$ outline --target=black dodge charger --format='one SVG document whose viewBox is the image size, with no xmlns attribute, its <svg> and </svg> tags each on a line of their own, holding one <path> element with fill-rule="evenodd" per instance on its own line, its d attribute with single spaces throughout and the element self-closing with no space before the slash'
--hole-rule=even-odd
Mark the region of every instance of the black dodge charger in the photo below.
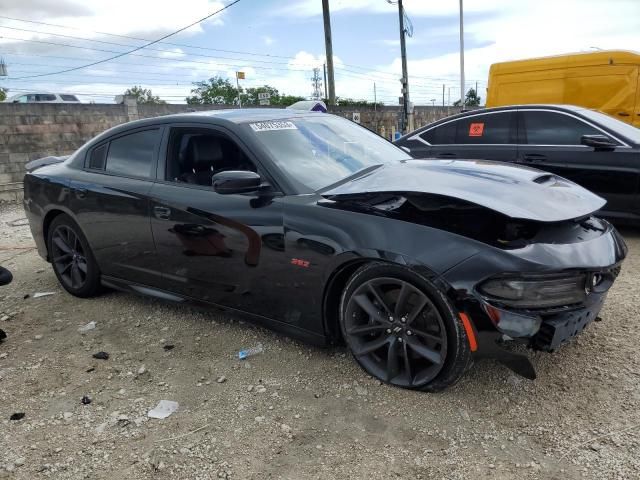
<svg viewBox="0 0 640 480">
<path fill-rule="evenodd" d="M 527 357 L 502 348 L 503 343 L 516 340 L 536 349 L 552 351 L 582 331 L 598 315 L 627 251 L 622 238 L 608 222 L 592 216 L 606 201 L 566 179 L 526 167 L 486 161 L 444 160 L 429 162 L 414 160 L 403 150 L 350 121 L 327 114 L 266 109 L 223 111 L 176 115 L 133 122 L 113 128 L 91 140 L 68 158 L 49 157 L 30 163 L 25 180 L 25 207 L 40 254 L 50 262 L 62 286 L 73 295 L 89 298 L 105 286 L 176 301 L 192 300 L 241 312 L 269 326 L 318 344 L 346 342 L 358 363 L 371 375 L 396 386 L 433 391 L 443 389 L 461 377 L 475 358 L 492 356 L 523 375 L 535 376 Z"/>
</svg>

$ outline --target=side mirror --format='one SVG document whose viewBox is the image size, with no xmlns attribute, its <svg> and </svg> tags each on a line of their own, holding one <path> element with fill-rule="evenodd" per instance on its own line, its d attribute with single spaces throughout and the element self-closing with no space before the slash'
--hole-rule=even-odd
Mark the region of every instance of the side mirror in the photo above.
<svg viewBox="0 0 640 480">
<path fill-rule="evenodd" d="M 581 138 L 581 144 L 587 146 L 592 147 L 596 150 L 612 150 L 616 148 L 617 144 L 612 141 L 608 136 L 599 134 L 593 135 L 583 135 Z"/>
<path fill-rule="evenodd" d="M 2 267 L 0 267 L 0 286 L 6 285 L 10 283 L 11 283 L 12 279 L 13 279 L 12 275 L 10 271 Z"/>
<path fill-rule="evenodd" d="M 237 194 L 254 192 L 260 189 L 262 180 L 259 174 L 251 171 L 223 171 L 212 176 L 212 184 L 215 192 L 221 194 Z"/>
</svg>

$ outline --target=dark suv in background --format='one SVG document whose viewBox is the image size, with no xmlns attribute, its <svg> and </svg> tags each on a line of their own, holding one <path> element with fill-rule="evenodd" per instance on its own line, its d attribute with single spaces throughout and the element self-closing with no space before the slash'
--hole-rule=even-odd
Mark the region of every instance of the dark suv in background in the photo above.
<svg viewBox="0 0 640 480">
<path fill-rule="evenodd" d="M 517 163 L 529 166 L 567 178 L 603 197 L 607 202 L 600 215 L 640 226 L 640 129 L 598 112 L 580 107 L 556 105 L 521 105 L 477 110 L 466 112 L 437 121 L 396 140 L 395 144 L 406 149 L 415 158 L 462 159 L 483 159 Z"/>
</svg>

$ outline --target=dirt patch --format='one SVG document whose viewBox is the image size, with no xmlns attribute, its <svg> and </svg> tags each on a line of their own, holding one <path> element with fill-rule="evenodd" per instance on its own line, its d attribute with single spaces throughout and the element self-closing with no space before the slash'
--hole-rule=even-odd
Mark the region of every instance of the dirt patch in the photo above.
<svg viewBox="0 0 640 480">
<path fill-rule="evenodd" d="M 344 349 L 324 350 L 310 347 L 220 312 L 200 310 L 112 291 L 92 300 L 75 299 L 61 290 L 49 265 L 37 255 L 27 226 L 7 223 L 25 216 L 19 206 L 0 206 L 0 264 L 13 270 L 15 281 L 0 290 L 0 327 L 9 336 L 0 346 L 0 478 L 146 479 L 157 478 L 298 478 L 547 479 L 637 479 L 640 471 L 640 428 L 629 428 L 640 423 L 640 335 L 637 322 L 640 293 L 637 287 L 640 270 L 640 231 L 623 230 L 631 252 L 602 312 L 603 321 L 590 325 L 583 335 L 556 354 L 530 353 L 540 378 L 530 383 L 490 360 L 476 364 L 459 384 L 440 394 L 415 393 L 385 386 L 364 374 Z M 161 399 L 179 402 L 178 410 L 166 419 L 150 419 L 146 415 Z M 240 362 L 236 357 L 238 350 L 262 344 L 265 352 Z M 626 430 L 569 451 L 575 446 L 594 437 Z M 81 333 L 77 329 L 94 320 L 97 328 Z M 102 350 L 110 355 L 107 360 L 92 358 Z M 34 292 L 56 292 L 51 296 L 33 298 Z M 14 412 L 26 414 L 21 420 L 8 420 Z"/>
</svg>

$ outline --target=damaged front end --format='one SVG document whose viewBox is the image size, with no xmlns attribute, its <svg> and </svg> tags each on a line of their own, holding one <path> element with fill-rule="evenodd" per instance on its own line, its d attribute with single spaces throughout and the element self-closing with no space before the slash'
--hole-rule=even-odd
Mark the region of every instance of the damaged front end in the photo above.
<svg viewBox="0 0 640 480">
<path fill-rule="evenodd" d="M 620 271 L 620 266 L 627 253 L 626 245 L 616 230 L 607 221 L 588 215 L 580 218 L 551 222 L 513 218 L 485 207 L 459 199 L 425 193 L 372 192 L 334 197 L 335 207 L 409 222 L 445 231 L 482 245 L 475 254 L 444 272 L 438 281 L 459 312 L 464 313 L 472 320 L 478 339 L 477 358 L 490 357 L 498 360 L 517 373 L 531 379 L 535 378 L 535 371 L 527 356 L 503 347 L 510 343 L 520 343 L 537 350 L 552 352 L 584 330 L 586 326 L 597 318 L 610 288 Z M 457 244 L 453 239 L 450 248 L 465 248 L 469 242 Z"/>
</svg>

